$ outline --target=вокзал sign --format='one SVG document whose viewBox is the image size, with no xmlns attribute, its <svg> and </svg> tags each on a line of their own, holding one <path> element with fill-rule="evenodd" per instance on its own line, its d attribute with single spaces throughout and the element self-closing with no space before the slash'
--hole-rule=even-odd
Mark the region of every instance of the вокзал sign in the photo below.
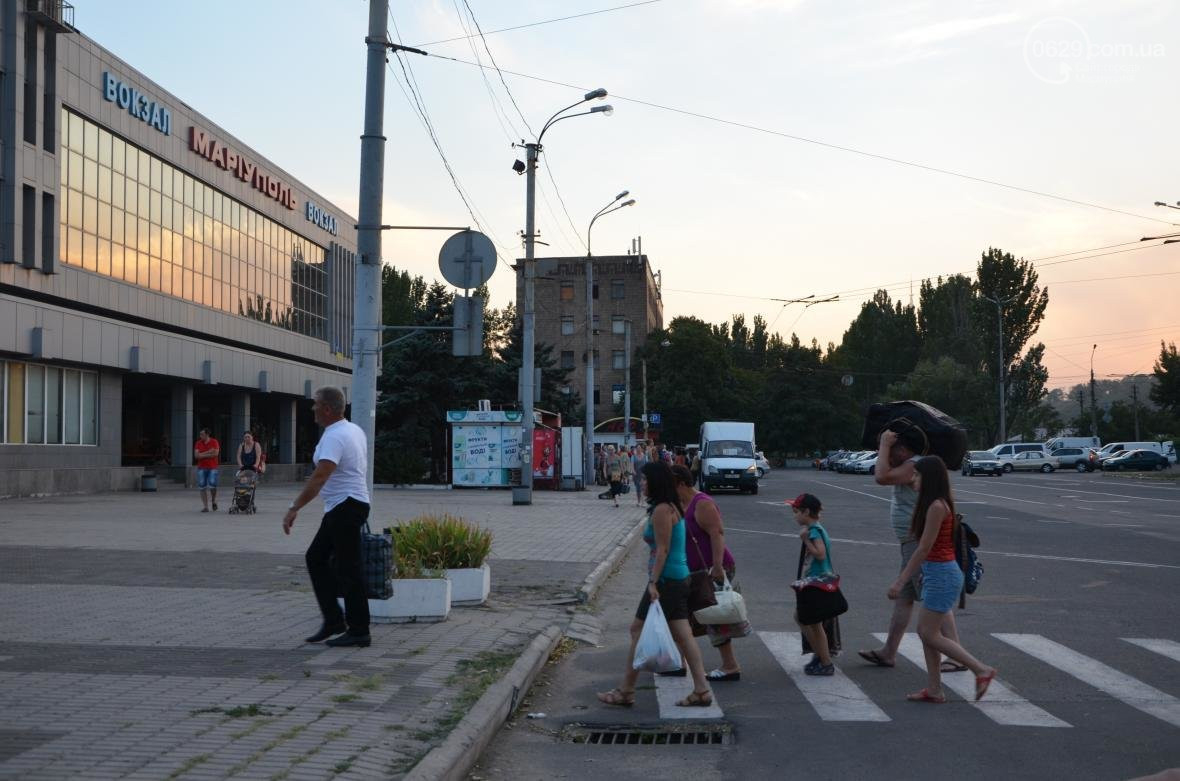
<svg viewBox="0 0 1180 781">
<path fill-rule="evenodd" d="M 196 127 L 191 125 L 189 142 L 191 150 L 212 162 L 221 168 L 234 174 L 243 181 L 248 182 L 256 189 L 290 209 L 295 209 L 296 205 L 295 197 L 290 186 L 265 172 L 257 165 Z"/>
</svg>

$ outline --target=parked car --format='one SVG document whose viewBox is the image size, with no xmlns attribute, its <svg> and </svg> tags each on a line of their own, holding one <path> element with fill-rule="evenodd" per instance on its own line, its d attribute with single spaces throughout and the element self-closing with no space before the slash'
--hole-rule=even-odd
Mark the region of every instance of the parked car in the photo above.
<svg viewBox="0 0 1180 781">
<path fill-rule="evenodd" d="M 767 471 L 770 471 L 771 467 L 769 462 L 762 451 L 755 451 L 755 465 L 757 469 L 757 474 L 759 478 L 762 478 Z"/>
<path fill-rule="evenodd" d="M 1079 472 L 1089 472 L 1095 469 L 1096 460 L 1091 460 L 1091 455 L 1097 452 L 1090 447 L 1061 447 L 1052 452 L 1052 456 L 1058 460 L 1060 468 L 1067 469 L 1072 468 Z"/>
<path fill-rule="evenodd" d="M 1164 456 L 1166 451 L 1164 443 L 1150 441 L 1132 442 L 1112 442 L 1105 445 L 1098 451 L 1098 458 L 1100 462 L 1104 462 L 1109 458 L 1116 456 L 1122 452 L 1136 450 L 1146 450 L 1156 452 Z"/>
<path fill-rule="evenodd" d="M 1003 462 L 1004 471 L 1040 471 L 1046 473 L 1054 472 L 1058 465 L 1057 459 L 1036 451 L 1026 451 L 1015 455 L 1011 460 Z"/>
<path fill-rule="evenodd" d="M 1097 436 L 1063 436 L 1050 439 L 1046 441 L 1045 446 L 1050 454 L 1055 454 L 1055 451 L 1062 448 L 1091 448 L 1098 449 L 1103 445 Z"/>
<path fill-rule="evenodd" d="M 837 471 L 844 473 L 854 472 L 856 462 L 873 455 L 875 451 L 858 451 L 852 456 L 841 461 L 837 466 Z"/>
<path fill-rule="evenodd" d="M 1033 452 L 1045 457 L 1049 455 L 1043 443 L 1007 443 L 995 446 L 989 451 L 995 458 L 1003 463 L 1009 463 L 1017 454 L 1028 452 Z"/>
<path fill-rule="evenodd" d="M 873 475 L 878 458 L 878 454 L 875 452 L 854 462 L 851 466 L 851 472 L 858 474 L 864 474 Z"/>
<path fill-rule="evenodd" d="M 1109 471 L 1132 470 L 1163 470 L 1169 468 L 1171 464 L 1168 458 L 1160 453 L 1149 450 L 1130 450 L 1108 458 L 1102 464 L 1103 470 Z"/>
<path fill-rule="evenodd" d="M 977 474 L 985 474 L 995 476 L 1000 476 L 1005 472 L 1002 463 L 988 451 L 969 451 L 963 461 L 962 466 L 962 476 L 973 476 Z"/>
</svg>

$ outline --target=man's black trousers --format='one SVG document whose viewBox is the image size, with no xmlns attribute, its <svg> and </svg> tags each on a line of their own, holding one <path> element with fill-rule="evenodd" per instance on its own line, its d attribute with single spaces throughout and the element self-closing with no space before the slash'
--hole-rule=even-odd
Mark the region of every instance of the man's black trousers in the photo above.
<svg viewBox="0 0 1180 781">
<path fill-rule="evenodd" d="M 324 515 L 319 529 L 306 554 L 306 562 L 316 598 L 326 623 L 330 625 L 346 620 L 349 634 L 364 635 L 369 633 L 370 616 L 363 578 L 361 558 L 361 532 L 370 512 L 370 505 L 349 497 Z M 345 609 L 343 617 L 337 601 L 337 594 L 344 595 Z M 334 567 L 329 561 L 334 556 Z"/>
</svg>

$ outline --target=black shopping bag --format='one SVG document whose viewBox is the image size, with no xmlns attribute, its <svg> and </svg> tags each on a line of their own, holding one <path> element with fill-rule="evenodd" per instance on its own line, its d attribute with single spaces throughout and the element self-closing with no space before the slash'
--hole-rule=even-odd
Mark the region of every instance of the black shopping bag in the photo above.
<svg viewBox="0 0 1180 781">
<path fill-rule="evenodd" d="M 384 535 L 373 534 L 366 522 L 360 534 L 362 576 L 367 599 L 386 599 L 392 596 L 393 591 L 392 584 L 393 573 L 392 552 L 392 540 Z M 336 572 L 336 559 L 334 555 L 329 559 L 329 566 Z M 344 597 L 338 578 L 337 596 Z"/>
</svg>

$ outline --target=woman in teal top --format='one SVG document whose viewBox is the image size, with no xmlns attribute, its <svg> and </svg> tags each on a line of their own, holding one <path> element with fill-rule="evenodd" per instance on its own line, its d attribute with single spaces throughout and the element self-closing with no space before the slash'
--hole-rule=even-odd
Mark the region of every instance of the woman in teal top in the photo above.
<svg viewBox="0 0 1180 781">
<path fill-rule="evenodd" d="M 686 551 L 685 525 L 671 468 L 661 461 L 650 461 L 642 467 L 644 491 L 649 501 L 649 519 L 643 535 L 650 548 L 647 586 L 630 628 L 631 641 L 623 683 L 610 691 L 597 693 L 598 699 L 607 705 L 630 706 L 634 704 L 638 671 L 633 668 L 631 662 L 652 601 L 658 599 L 673 636 L 694 682 L 694 691 L 676 704 L 683 707 L 697 706 L 706 707 L 712 704 L 712 694 L 707 681 L 699 648 L 693 637 L 689 621 L 688 599 L 690 582 Z"/>
</svg>

